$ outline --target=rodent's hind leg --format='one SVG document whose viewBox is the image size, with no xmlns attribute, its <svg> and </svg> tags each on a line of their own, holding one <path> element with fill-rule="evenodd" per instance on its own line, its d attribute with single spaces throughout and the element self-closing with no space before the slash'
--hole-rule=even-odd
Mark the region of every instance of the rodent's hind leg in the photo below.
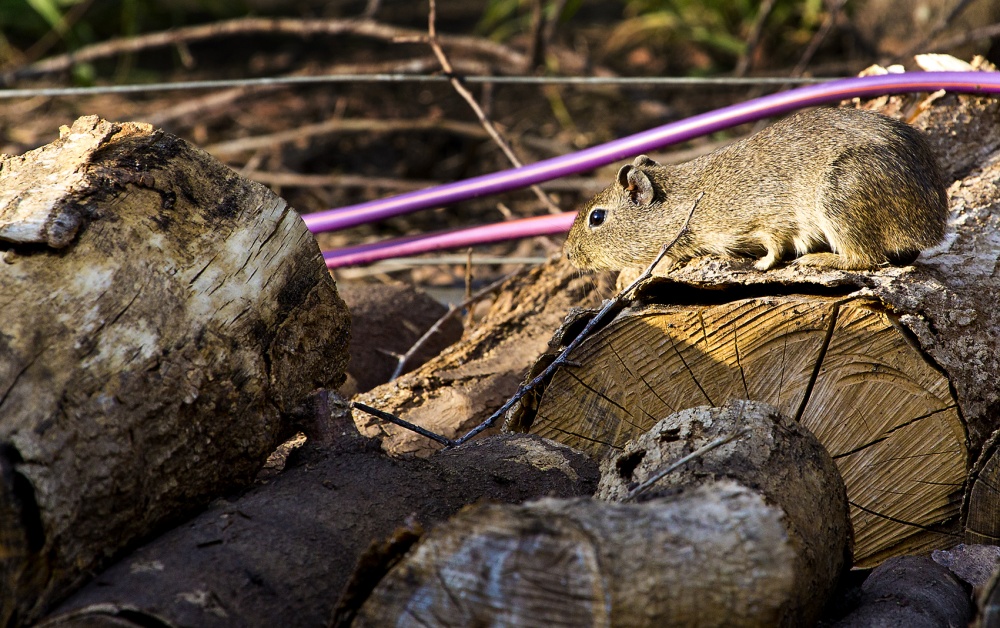
<svg viewBox="0 0 1000 628">
<path fill-rule="evenodd" d="M 757 270 L 764 271 L 769 270 L 779 264 L 784 253 L 784 249 L 773 242 L 767 247 L 767 254 L 754 262 L 754 266 Z"/>
<path fill-rule="evenodd" d="M 828 252 L 821 252 L 802 255 L 791 262 L 801 266 L 808 266 L 821 269 L 858 270 L 870 269 L 879 266 L 867 260 L 856 258 L 851 258 L 845 255 Z"/>
</svg>

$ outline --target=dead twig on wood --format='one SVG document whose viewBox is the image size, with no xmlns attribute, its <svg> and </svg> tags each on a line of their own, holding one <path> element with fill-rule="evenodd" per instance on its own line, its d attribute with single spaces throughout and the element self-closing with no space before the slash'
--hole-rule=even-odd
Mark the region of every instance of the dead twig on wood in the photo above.
<svg viewBox="0 0 1000 628">
<path fill-rule="evenodd" d="M 649 478 L 632 489 L 622 501 L 625 502 L 632 501 L 664 477 L 678 468 L 691 461 L 702 456 L 712 450 L 730 442 L 742 436 L 747 433 L 747 429 L 741 429 L 726 435 L 719 437 L 690 453 L 680 458 L 674 462 L 655 473 Z"/>
<path fill-rule="evenodd" d="M 492 426 L 501 417 L 518 402 L 551 376 L 558 367 L 569 364 L 569 355 L 610 313 L 618 311 L 622 302 L 631 300 L 636 287 L 651 276 L 654 270 L 667 253 L 688 231 L 689 224 L 697 206 L 704 194 L 702 191 L 695 200 L 681 228 L 673 239 L 664 245 L 652 263 L 628 286 L 611 299 L 605 302 L 601 309 L 590 320 L 583 329 L 549 366 L 527 384 L 521 386 L 515 394 L 496 412 L 478 426 L 454 441 L 455 445 L 460 445 Z"/>
<path fill-rule="evenodd" d="M 463 444 L 493 425 L 517 403 L 545 381 L 550 378 L 556 369 L 565 365 L 571 365 L 569 356 L 610 313 L 618 311 L 623 301 L 631 300 L 636 287 L 651 276 L 654 270 L 674 245 L 688 232 L 690 222 L 701 199 L 705 193 L 701 192 L 694 201 L 688 215 L 675 237 L 663 246 L 657 256 L 644 271 L 628 286 L 611 299 L 605 302 L 602 307 L 588 322 L 582 330 L 547 368 L 526 384 L 522 385 L 510 399 L 487 419 L 461 437 L 453 440 L 406 421 L 394 415 L 380 411 L 360 403 L 352 403 L 352 407 L 356 407 L 372 415 L 415 432 L 443 444 L 449 448 Z"/>
<path fill-rule="evenodd" d="M 510 278 L 505 276 L 497 280 L 469 296 L 457 305 L 450 305 L 448 311 L 443 315 L 403 354 L 398 358 L 399 363 L 388 381 L 393 381 L 401 375 L 407 363 L 426 343 L 433 335 L 439 331 L 442 325 L 462 310 L 477 302 L 484 297 L 494 292 Z M 467 263 L 471 265 L 471 260 Z"/>
<path fill-rule="evenodd" d="M 456 443 L 448 438 L 435 433 L 420 426 L 402 419 L 390 413 L 385 412 L 359 402 L 351 402 L 350 407 L 356 408 L 383 420 L 393 424 L 398 425 L 447 446 L 452 446 Z"/>
<path fill-rule="evenodd" d="M 454 89 L 468 104 L 473 111 L 482 126 L 514 167 L 519 168 L 524 166 L 509 144 L 501 135 L 472 94 L 465 86 L 456 73 L 441 45 L 436 30 L 436 0 L 430 0 L 429 8 L 428 31 L 427 43 L 431 48 Z M 561 210 L 538 185 L 531 185 L 530 189 L 548 209 L 552 214 L 561 213 Z"/>
</svg>

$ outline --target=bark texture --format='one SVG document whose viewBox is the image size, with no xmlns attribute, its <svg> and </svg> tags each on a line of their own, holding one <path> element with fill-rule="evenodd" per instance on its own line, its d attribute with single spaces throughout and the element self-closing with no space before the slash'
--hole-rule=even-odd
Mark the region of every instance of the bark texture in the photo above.
<svg viewBox="0 0 1000 628">
<path fill-rule="evenodd" d="M 246 180 L 184 141 L 141 124 L 112 122 L 82 117 L 54 143 L 0 163 L 0 307 L 0 496 L 0 625 L 28 623 L 128 544 L 222 492 L 247 483 L 290 428 L 283 418 L 314 387 L 342 383 L 350 321 L 313 238 L 295 212 L 266 188 Z"/>
<path fill-rule="evenodd" d="M 849 527 L 844 489 L 833 462 L 811 434 L 764 404 L 736 403 L 723 409 L 701 408 L 675 414 L 656 426 L 635 449 L 603 466 L 600 494 L 604 499 L 545 499 L 518 506 L 482 505 L 466 509 L 425 536 L 379 583 L 360 611 L 354 625 L 490 625 L 557 626 L 610 625 L 635 626 L 691 625 L 708 626 L 808 625 L 815 620 L 848 557 Z M 633 488 L 682 452 L 687 453 L 722 434 L 745 429 L 743 435 L 691 462 L 691 466 L 663 480 L 629 504 L 622 501 Z"/>
<path fill-rule="evenodd" d="M 891 558 L 875 569 L 863 583 L 858 607 L 848 615 L 832 625 L 838 628 L 860 628 L 874 626 L 885 628 L 935 628 L 943 626 L 966 626 L 973 616 L 973 604 L 961 581 L 946 568 L 926 557 L 904 556 Z"/>
</svg>

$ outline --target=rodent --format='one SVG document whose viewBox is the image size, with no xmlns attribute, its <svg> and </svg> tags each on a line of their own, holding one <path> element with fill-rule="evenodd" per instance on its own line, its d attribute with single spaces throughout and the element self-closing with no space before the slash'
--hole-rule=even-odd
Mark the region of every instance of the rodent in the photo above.
<svg viewBox="0 0 1000 628">
<path fill-rule="evenodd" d="M 598 194 L 577 215 L 563 249 L 571 262 L 580 269 L 607 270 L 645 269 L 655 258 L 663 245 L 675 238 L 696 201 L 688 230 L 667 253 L 661 269 L 699 255 L 756 257 L 755 267 L 763 272 L 796 255 L 795 264 L 846 270 L 870 269 L 887 263 L 904 266 L 913 262 L 921 250 L 937 244 L 944 238 L 948 213 L 947 195 L 937 161 L 921 132 L 908 124 L 871 111 L 846 108 L 821 108 L 793 114 L 749 137 L 694 160 L 676 165 L 662 165 L 643 155 L 619 170 L 614 182 Z"/>
</svg>

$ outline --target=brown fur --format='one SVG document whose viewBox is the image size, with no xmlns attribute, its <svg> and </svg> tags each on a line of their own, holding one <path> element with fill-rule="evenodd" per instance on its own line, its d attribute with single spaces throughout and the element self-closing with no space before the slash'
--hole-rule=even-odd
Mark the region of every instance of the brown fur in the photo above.
<svg viewBox="0 0 1000 628">
<path fill-rule="evenodd" d="M 942 241 L 948 216 L 947 196 L 935 158 L 920 132 L 907 124 L 867 110 L 824 108 L 794 114 L 750 137 L 689 162 L 673 166 L 663 166 L 642 155 L 619 170 L 616 181 L 594 197 L 579 214 L 566 241 L 565 254 L 577 268 L 615 270 L 647 267 L 664 244 L 676 236 L 700 192 L 705 192 L 693 214 L 688 233 L 671 248 L 661 268 L 700 255 L 753 256 L 760 271 L 797 256 L 796 263 L 826 268 L 865 269 L 889 263 L 910 264 L 922 250 Z M 604 224 L 590 226 L 592 212 L 604 210 Z"/>
</svg>

